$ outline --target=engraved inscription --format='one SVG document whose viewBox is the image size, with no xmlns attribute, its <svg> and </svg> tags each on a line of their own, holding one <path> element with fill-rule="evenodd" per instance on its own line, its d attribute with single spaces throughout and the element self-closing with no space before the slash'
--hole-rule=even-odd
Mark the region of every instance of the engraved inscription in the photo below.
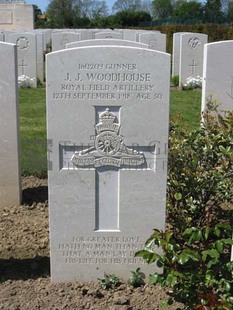
<svg viewBox="0 0 233 310">
<path fill-rule="evenodd" d="M 18 48 L 23 50 L 28 48 L 29 46 L 29 40 L 25 37 L 21 37 L 17 39 L 16 44 L 18 47 Z"/>
<path fill-rule="evenodd" d="M 134 99 L 137 101 L 146 101 L 153 100 L 156 102 L 163 99 L 163 94 L 155 90 L 157 86 L 151 83 L 153 73 L 143 72 L 138 72 L 137 64 L 130 63 L 128 64 L 124 63 L 120 64 L 112 63 L 103 64 L 99 63 L 84 63 L 77 66 L 78 69 L 76 74 L 69 72 L 65 73 L 64 79 L 59 91 L 53 94 L 53 100 L 102 100 L 115 101 L 119 100 L 128 101 Z M 100 71 L 104 69 L 104 73 Z"/>
<path fill-rule="evenodd" d="M 144 248 L 144 244 L 141 239 L 141 237 L 133 236 L 122 236 L 112 237 L 108 236 L 104 237 L 95 236 L 85 237 L 83 236 L 73 237 L 72 242 L 68 243 L 62 243 L 58 244 L 58 248 L 66 264 L 99 264 L 97 263 L 106 264 L 145 264 L 145 261 L 143 259 L 134 257 L 136 252 Z"/>
<path fill-rule="evenodd" d="M 194 49 L 200 45 L 201 45 L 201 42 L 199 38 L 197 37 L 193 37 L 189 39 L 188 44 L 190 47 Z"/>
<path fill-rule="evenodd" d="M 111 166 L 119 168 L 124 165 L 133 166 L 139 166 L 143 164 L 145 160 L 143 153 L 137 151 L 129 148 L 124 145 L 123 141 L 123 137 L 119 134 L 120 126 L 118 123 L 114 123 L 116 118 L 114 114 L 113 114 L 108 107 L 105 111 L 100 114 L 99 118 L 100 122 L 95 126 L 96 131 L 96 135 L 95 139 L 94 146 L 84 150 L 75 153 L 71 159 L 74 165 L 78 167 L 83 167 L 88 166 L 89 168 L 92 164 L 95 167 Z"/>
</svg>

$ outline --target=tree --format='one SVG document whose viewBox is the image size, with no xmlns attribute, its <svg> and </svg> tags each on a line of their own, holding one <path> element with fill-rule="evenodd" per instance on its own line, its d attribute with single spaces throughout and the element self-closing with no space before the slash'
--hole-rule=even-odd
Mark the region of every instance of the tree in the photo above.
<svg viewBox="0 0 233 310">
<path fill-rule="evenodd" d="M 139 23 L 142 22 L 146 22 L 151 21 L 151 17 L 150 14 L 144 11 L 137 11 L 126 10 L 118 12 L 114 15 L 115 24 L 117 24 L 119 28 L 120 27 L 125 28 L 134 26 L 135 27 L 139 26 Z"/>
<path fill-rule="evenodd" d="M 230 1 L 228 5 L 227 14 L 227 21 L 229 22 L 233 22 L 233 1 Z"/>
<path fill-rule="evenodd" d="M 61 28 L 70 28 L 79 26 L 80 27 L 88 26 L 90 23 L 90 19 L 103 17 L 108 15 L 108 9 L 105 1 L 93 0 L 51 0 L 47 10 L 47 15 L 50 21 L 52 27 Z"/>
<path fill-rule="evenodd" d="M 182 2 L 175 6 L 173 13 L 173 17 L 177 17 L 176 18 L 179 23 L 184 23 L 188 21 L 190 23 L 191 21 L 200 22 L 202 21 L 203 17 L 203 8 L 201 3 L 194 1 L 192 1 L 188 2 Z"/>
<path fill-rule="evenodd" d="M 91 19 L 94 18 L 99 17 L 103 17 L 108 15 L 108 8 L 106 2 L 107 1 L 89 0 L 76 0 L 75 7 L 76 14 L 81 17 L 87 17 Z"/>
<path fill-rule="evenodd" d="M 125 11 L 137 11 L 141 10 L 141 0 L 117 0 L 114 4 L 112 9 L 113 9 L 114 12 Z"/>
<path fill-rule="evenodd" d="M 73 26 L 74 14 L 74 9 L 73 11 L 74 5 L 74 0 L 51 0 L 48 6 L 46 14 L 51 23 L 51 25 L 55 28 L 69 28 Z"/>
<path fill-rule="evenodd" d="M 223 17 L 222 6 L 221 0 L 207 0 L 205 5 L 204 6 L 204 18 L 206 23 L 220 23 L 223 21 Z"/>
<path fill-rule="evenodd" d="M 168 19 L 172 14 L 173 8 L 171 0 L 155 0 L 152 2 L 153 14 L 157 19 Z"/>
</svg>

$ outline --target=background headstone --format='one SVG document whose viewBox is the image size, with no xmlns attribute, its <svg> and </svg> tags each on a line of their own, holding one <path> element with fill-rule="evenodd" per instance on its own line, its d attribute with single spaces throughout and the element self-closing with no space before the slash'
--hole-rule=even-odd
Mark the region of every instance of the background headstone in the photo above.
<svg viewBox="0 0 233 310">
<path fill-rule="evenodd" d="M 17 68 L 17 55 L 16 46 L 12 44 L 0 42 L 0 61 L 1 65 L 0 76 L 0 207 L 15 205 L 19 205 L 21 200 L 20 164 L 19 151 L 19 130 L 18 99 Z"/>
<path fill-rule="evenodd" d="M 129 46 L 143 48 L 148 48 L 148 45 L 141 43 L 131 41 L 114 39 L 95 39 L 93 40 L 88 40 L 73 42 L 66 45 L 66 48 L 70 48 L 86 46 L 103 45 L 110 45 L 125 46 Z"/>
<path fill-rule="evenodd" d="M 35 87 L 37 86 L 37 54 L 36 35 L 32 33 L 29 33 L 24 32 L 20 33 L 10 33 L 6 35 L 6 41 L 17 45 L 18 67 L 18 76 L 26 75 L 27 76 L 32 79 L 34 79 L 34 82 L 32 82 L 32 86 Z"/>
<path fill-rule="evenodd" d="M 212 100 L 216 100 L 219 105 L 219 109 L 233 111 L 233 57 L 232 53 L 233 47 L 233 39 L 228 41 L 224 41 L 205 44 L 204 49 L 203 81 L 202 92 L 202 111 L 204 111 L 209 98 L 212 97 Z"/>
<path fill-rule="evenodd" d="M 66 44 L 77 41 L 81 40 L 80 39 L 80 35 L 79 33 L 69 32 L 59 32 L 57 33 L 53 33 L 52 36 L 52 51 L 56 51 L 60 50 L 65 49 Z"/>
<path fill-rule="evenodd" d="M 95 39 L 122 39 L 122 34 L 112 31 L 110 32 L 100 32 L 95 34 Z"/>
<path fill-rule="evenodd" d="M 186 33 L 181 35 L 180 40 L 180 54 L 179 83 L 179 87 L 183 86 L 186 82 L 188 77 L 192 77 L 196 78 L 198 76 L 202 77 L 203 73 L 203 58 L 204 44 L 206 44 L 208 39 L 208 35 L 197 33 Z"/>
<path fill-rule="evenodd" d="M 169 111 L 170 55 L 152 50 L 130 47 L 96 46 L 69 49 L 47 55 L 47 117 L 48 139 L 52 140 L 53 149 L 49 151 L 52 168 L 49 172 L 50 235 L 51 245 L 51 263 L 52 281 L 96 280 L 109 273 L 114 273 L 122 279 L 128 279 L 132 271 L 139 267 L 146 273 L 156 271 L 156 266 L 148 266 L 143 259 L 134 257 L 134 253 L 143 248 L 145 242 L 152 232 L 153 228 L 163 229 L 165 220 L 166 190 L 166 170 Z"/>
<path fill-rule="evenodd" d="M 143 33 L 139 34 L 139 42 L 141 43 L 148 44 L 148 48 L 151 49 L 159 51 L 166 52 L 166 35 L 164 34 L 153 32 L 145 32 L 147 33 Z"/>
<path fill-rule="evenodd" d="M 172 61 L 172 77 L 177 76 L 179 75 L 180 61 L 180 39 L 181 35 L 187 33 L 185 32 L 178 32 L 173 34 L 173 44 Z"/>
</svg>

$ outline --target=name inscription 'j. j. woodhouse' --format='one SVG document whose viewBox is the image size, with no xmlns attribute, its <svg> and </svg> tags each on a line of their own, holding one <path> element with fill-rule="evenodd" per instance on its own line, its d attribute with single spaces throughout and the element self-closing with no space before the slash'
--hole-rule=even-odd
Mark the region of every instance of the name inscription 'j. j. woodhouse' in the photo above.
<svg viewBox="0 0 233 310">
<path fill-rule="evenodd" d="M 163 100 L 163 94 L 156 91 L 156 86 L 152 82 L 152 74 L 145 72 L 138 72 L 137 65 L 135 64 L 79 64 L 78 69 L 76 74 L 67 72 L 65 74 L 58 91 L 53 93 L 53 99 L 56 100 L 129 100 L 133 99 L 140 100 Z"/>
</svg>

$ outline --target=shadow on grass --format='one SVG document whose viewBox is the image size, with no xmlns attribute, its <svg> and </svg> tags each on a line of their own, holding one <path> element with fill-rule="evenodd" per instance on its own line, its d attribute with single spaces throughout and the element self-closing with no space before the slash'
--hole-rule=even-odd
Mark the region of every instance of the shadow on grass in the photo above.
<svg viewBox="0 0 233 310">
<path fill-rule="evenodd" d="M 30 259 L 17 259 L 13 258 L 7 259 L 0 259 L 0 282 L 3 282 L 9 280 L 21 280 L 36 279 L 40 277 L 49 277 L 50 275 L 50 258 L 48 257 L 41 257 L 40 256 Z"/>
<path fill-rule="evenodd" d="M 46 186 L 38 186 L 40 187 L 31 188 L 27 188 L 22 191 L 22 203 L 30 206 L 34 203 L 46 203 L 44 202 L 48 201 L 48 187 Z"/>
</svg>

